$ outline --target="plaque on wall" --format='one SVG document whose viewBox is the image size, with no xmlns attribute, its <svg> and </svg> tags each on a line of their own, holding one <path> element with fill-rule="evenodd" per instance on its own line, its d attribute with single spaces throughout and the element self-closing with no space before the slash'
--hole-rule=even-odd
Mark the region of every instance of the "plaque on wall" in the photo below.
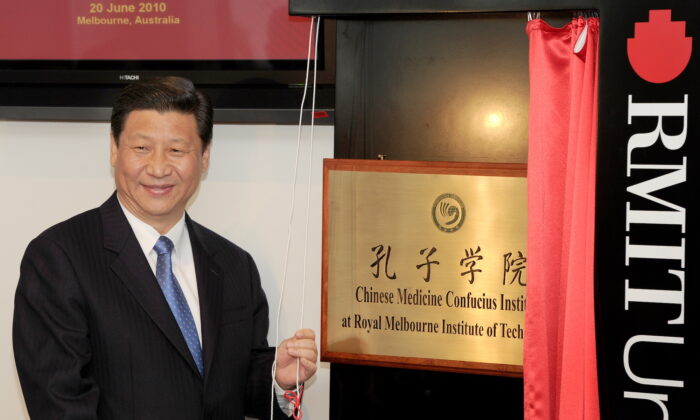
<svg viewBox="0 0 700 420">
<path fill-rule="evenodd" d="M 324 361 L 512 376 L 521 376 L 525 305 L 527 214 L 526 165 L 504 164 L 325 159 L 324 164 L 322 330 L 321 357 Z"/>
</svg>

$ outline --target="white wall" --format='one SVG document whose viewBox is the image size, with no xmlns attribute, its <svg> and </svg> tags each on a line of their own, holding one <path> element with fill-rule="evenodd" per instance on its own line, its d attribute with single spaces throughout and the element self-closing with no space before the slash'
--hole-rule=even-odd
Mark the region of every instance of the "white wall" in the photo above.
<svg viewBox="0 0 700 420">
<path fill-rule="evenodd" d="M 46 228 L 79 212 L 99 206 L 113 191 L 113 181 L 108 159 L 108 123 L 28 122 L 0 121 L 0 190 L 2 194 L 0 225 L 0 359 L 0 403 L 3 418 L 14 419 L 27 418 L 14 364 L 11 342 L 13 302 L 21 257 L 28 242 Z M 297 127 L 291 126 L 215 125 L 211 167 L 189 211 L 193 218 L 248 250 L 256 260 L 271 309 L 270 343 L 275 341 L 275 323 L 282 282 L 296 150 Z M 299 326 L 301 290 L 305 280 L 304 325 L 320 332 L 320 304 L 322 157 L 333 157 L 333 131 L 332 127 L 315 127 L 306 266 L 306 279 L 302 279 L 306 216 L 307 212 L 309 129 L 305 128 L 302 139 L 287 280 L 280 324 L 280 338 L 291 335 Z M 316 377 L 307 386 L 304 398 L 304 420 L 328 419 L 330 367 L 322 362 Z"/>
</svg>

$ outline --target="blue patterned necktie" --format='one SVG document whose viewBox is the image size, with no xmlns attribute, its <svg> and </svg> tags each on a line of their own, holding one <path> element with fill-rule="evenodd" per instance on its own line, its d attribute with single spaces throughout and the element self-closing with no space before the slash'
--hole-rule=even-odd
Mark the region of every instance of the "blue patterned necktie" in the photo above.
<svg viewBox="0 0 700 420">
<path fill-rule="evenodd" d="M 201 375 L 204 373 L 204 368 L 201 347 L 194 319 L 180 286 L 172 271 L 171 255 L 174 245 L 170 239 L 162 235 L 156 243 L 153 248 L 158 254 L 156 268 L 156 277 L 170 308 L 185 339 L 187 345 L 194 359 L 196 365 Z"/>
</svg>

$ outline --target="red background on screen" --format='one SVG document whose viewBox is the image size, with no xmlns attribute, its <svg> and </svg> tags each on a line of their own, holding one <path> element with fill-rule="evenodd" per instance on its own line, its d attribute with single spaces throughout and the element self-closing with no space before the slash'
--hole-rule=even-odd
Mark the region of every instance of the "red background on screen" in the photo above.
<svg viewBox="0 0 700 420">
<path fill-rule="evenodd" d="M 166 3 L 165 13 L 139 13 L 139 4 L 150 2 L 127 0 L 108 1 L 90 0 L 13 0 L 0 3 L 0 59 L 87 60 L 257 60 L 306 59 L 308 44 L 309 18 L 288 17 L 288 0 L 208 0 L 204 1 L 174 0 L 154 1 L 149 3 Z M 132 25 L 93 25 L 77 24 L 78 16 L 105 18 L 129 18 Z M 173 16 L 179 18 L 180 24 L 135 24 L 136 15 L 144 18 Z M 133 13 L 105 13 L 110 4 L 133 4 L 137 10 Z M 103 13 L 90 13 L 91 4 L 102 4 Z"/>
</svg>

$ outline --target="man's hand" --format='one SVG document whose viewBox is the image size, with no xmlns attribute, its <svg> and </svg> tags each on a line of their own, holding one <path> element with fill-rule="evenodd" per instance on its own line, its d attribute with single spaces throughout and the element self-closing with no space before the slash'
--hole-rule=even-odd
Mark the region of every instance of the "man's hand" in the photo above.
<svg viewBox="0 0 700 420">
<path fill-rule="evenodd" d="M 299 362 L 299 374 L 298 379 L 300 383 L 304 382 L 313 376 L 317 369 L 317 350 L 314 331 L 310 329 L 302 329 L 295 332 L 294 336 L 283 341 L 279 346 L 277 351 L 275 380 L 280 387 L 285 390 L 290 390 L 296 387 L 297 375 L 297 359 Z"/>
</svg>

